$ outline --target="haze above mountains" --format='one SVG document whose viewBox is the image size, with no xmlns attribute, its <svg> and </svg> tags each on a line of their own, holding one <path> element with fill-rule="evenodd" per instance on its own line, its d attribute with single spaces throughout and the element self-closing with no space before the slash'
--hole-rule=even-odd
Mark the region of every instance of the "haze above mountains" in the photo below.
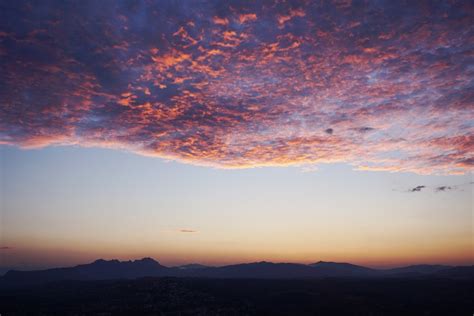
<svg viewBox="0 0 474 316">
<path fill-rule="evenodd" d="M 24 287 L 66 280 L 95 280 L 132 279 L 144 277 L 184 277 L 207 278 L 233 278 L 274 279 L 288 279 L 333 278 L 379 278 L 418 277 L 453 278 L 470 279 L 474 278 L 474 266 L 419 265 L 415 265 L 391 269 L 374 269 L 347 263 L 325 262 L 321 261 L 308 265 L 293 263 L 282 263 L 260 262 L 230 265 L 218 267 L 213 267 L 196 264 L 191 264 L 174 267 L 167 267 L 162 265 L 157 261 L 151 258 L 144 258 L 139 260 L 130 261 L 108 260 L 99 259 L 89 264 L 78 265 L 73 267 L 59 268 L 31 271 L 25 271 L 9 270 L 0 280 L 0 287 Z"/>
</svg>

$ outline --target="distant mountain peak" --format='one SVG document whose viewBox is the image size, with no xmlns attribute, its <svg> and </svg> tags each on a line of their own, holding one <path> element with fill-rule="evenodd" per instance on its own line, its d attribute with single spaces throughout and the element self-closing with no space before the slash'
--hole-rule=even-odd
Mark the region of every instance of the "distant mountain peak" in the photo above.
<svg viewBox="0 0 474 316">
<path fill-rule="evenodd" d="M 317 262 L 309 265 L 312 265 L 310 266 L 323 265 L 332 265 L 336 266 L 337 265 L 342 266 L 340 265 L 349 266 L 356 266 L 354 265 L 349 263 L 341 262 L 323 261 L 319 261 Z"/>
<path fill-rule="evenodd" d="M 209 268 L 209 266 L 204 265 L 196 263 L 190 263 L 192 264 L 187 264 L 179 266 L 177 266 L 178 269 L 183 270 L 191 270 L 202 269 Z"/>
<path fill-rule="evenodd" d="M 159 262 L 154 259 L 150 257 L 143 257 L 145 258 L 135 260 L 132 262 L 145 263 L 154 263 L 159 264 Z"/>
<path fill-rule="evenodd" d="M 114 263 L 119 263 L 120 261 L 116 259 L 107 260 L 103 259 L 99 259 L 95 260 L 92 264 L 97 264 Z"/>
<path fill-rule="evenodd" d="M 365 267 L 343 262 L 332 262 L 320 261 L 308 265 L 326 275 L 338 276 L 342 275 L 363 276 L 372 275 L 376 273 L 376 270 Z"/>
<path fill-rule="evenodd" d="M 345 262 L 341 262 L 325 261 L 318 261 L 318 262 L 310 264 L 308 265 L 313 266 L 318 266 L 316 265 L 325 266 L 339 266 L 356 267 L 364 267 L 362 266 L 361 266 Z"/>
<path fill-rule="evenodd" d="M 384 270 L 384 272 L 389 273 L 422 273 L 420 274 L 429 273 L 427 274 L 432 273 L 447 269 L 453 268 L 455 267 L 447 265 L 431 264 L 415 264 L 417 265 L 412 265 L 403 267 L 395 268 Z"/>
<path fill-rule="evenodd" d="M 124 261 L 121 261 L 117 259 L 106 260 L 104 259 L 98 259 L 91 263 L 93 265 L 115 264 L 159 264 L 159 262 L 152 258 L 148 257 L 143 257 L 145 258 L 140 259 Z"/>
</svg>

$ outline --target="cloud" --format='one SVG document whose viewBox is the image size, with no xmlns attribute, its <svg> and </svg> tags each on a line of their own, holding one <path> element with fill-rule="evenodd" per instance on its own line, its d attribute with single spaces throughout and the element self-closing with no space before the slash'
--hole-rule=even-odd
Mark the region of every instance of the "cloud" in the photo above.
<svg viewBox="0 0 474 316">
<path fill-rule="evenodd" d="M 358 127 L 360 128 L 355 128 L 353 129 L 361 133 L 366 133 L 374 130 L 374 128 L 370 127 Z"/>
<path fill-rule="evenodd" d="M 409 190 L 409 192 L 419 192 L 423 189 L 427 187 L 424 185 L 420 185 L 418 186 L 417 186 Z"/>
<path fill-rule="evenodd" d="M 182 233 L 196 233 L 199 231 L 188 229 L 180 229 L 179 232 Z"/>
<path fill-rule="evenodd" d="M 462 187 L 469 184 L 470 183 L 462 183 L 464 184 L 454 185 L 444 185 L 432 187 L 432 189 L 436 192 L 445 192 L 453 190 L 462 190 Z M 426 188 L 430 188 L 429 187 L 424 185 L 420 185 L 418 186 L 417 186 L 408 190 L 408 192 L 419 192 Z"/>
<path fill-rule="evenodd" d="M 2 246 L 1 245 L 0 250 L 9 250 L 14 249 L 12 247 L 8 246 Z"/>
<path fill-rule="evenodd" d="M 454 187 L 448 186 L 439 186 L 435 188 L 436 193 L 437 192 L 441 192 L 448 191 L 454 189 Z"/>
<path fill-rule="evenodd" d="M 351 164 L 355 169 L 426 174 L 463 174 L 474 169 L 474 100 L 472 68 L 474 57 L 471 53 L 473 6 L 470 2 L 431 3 L 421 7 L 414 2 L 371 2 L 353 7 L 326 2 L 236 2 L 203 1 L 199 6 L 167 0 L 158 2 L 98 1 L 75 3 L 13 2 L 0 15 L 0 143 L 30 148 L 58 145 L 95 146 L 126 149 L 144 155 L 221 168 L 245 168 L 263 166 L 314 165 L 338 162 Z"/>
</svg>

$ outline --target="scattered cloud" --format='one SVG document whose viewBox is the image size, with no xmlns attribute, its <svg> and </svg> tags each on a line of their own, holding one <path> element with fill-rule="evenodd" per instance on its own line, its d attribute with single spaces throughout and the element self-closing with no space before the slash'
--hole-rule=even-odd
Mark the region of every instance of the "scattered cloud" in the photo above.
<svg viewBox="0 0 474 316">
<path fill-rule="evenodd" d="M 462 187 L 469 184 L 470 183 L 462 183 L 464 184 L 454 185 L 443 185 L 431 187 L 434 193 L 435 192 L 445 192 L 455 190 L 462 190 Z M 420 186 L 417 186 L 408 190 L 408 192 L 419 192 L 423 190 L 424 189 L 426 189 L 431 188 L 428 186 L 422 185 L 418 185 Z"/>
<path fill-rule="evenodd" d="M 1 245 L 0 250 L 9 250 L 13 249 L 13 247 L 7 246 L 2 246 Z"/>
<path fill-rule="evenodd" d="M 263 166 L 313 165 L 338 162 L 352 164 L 356 169 L 427 174 L 462 174 L 474 170 L 474 104 L 472 67 L 474 57 L 472 53 L 474 6 L 470 1 L 434 2 L 421 6 L 415 1 L 370 2 L 352 7 L 317 1 L 273 2 L 235 2 L 203 1 L 198 7 L 188 2 L 165 1 L 156 2 L 102 1 L 66 2 L 12 2 L 0 18 L 0 143 L 27 148 L 36 148 L 54 145 L 76 145 L 126 149 L 139 154 L 220 168 L 245 168 Z"/>
<path fill-rule="evenodd" d="M 180 229 L 179 232 L 184 233 L 196 233 L 199 231 L 188 229 Z"/>
</svg>

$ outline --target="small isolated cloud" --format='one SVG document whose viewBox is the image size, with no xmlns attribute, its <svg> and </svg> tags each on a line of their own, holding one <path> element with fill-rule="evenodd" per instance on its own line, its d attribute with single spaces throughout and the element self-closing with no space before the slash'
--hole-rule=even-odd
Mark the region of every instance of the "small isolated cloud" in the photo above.
<svg viewBox="0 0 474 316">
<path fill-rule="evenodd" d="M 435 191 L 438 192 L 442 192 L 452 190 L 454 189 L 454 187 L 448 186 L 439 186 L 435 188 Z"/>
<path fill-rule="evenodd" d="M 331 128 L 329 128 L 325 130 L 326 133 L 332 135 L 334 130 Z"/>
<path fill-rule="evenodd" d="M 179 232 L 182 233 L 197 233 L 198 231 L 190 229 L 180 229 Z"/>
<path fill-rule="evenodd" d="M 7 246 L 2 246 L 1 248 L 0 246 L 0 250 L 10 250 L 14 248 Z"/>
<path fill-rule="evenodd" d="M 411 192 L 419 192 L 423 189 L 427 187 L 424 185 L 420 185 L 418 186 L 417 186 L 409 190 Z"/>
<path fill-rule="evenodd" d="M 316 165 L 304 165 L 306 166 L 302 166 L 302 172 L 315 172 L 319 170 L 319 167 Z"/>
<path fill-rule="evenodd" d="M 374 130 L 374 128 L 370 127 L 358 127 L 360 128 L 355 128 L 356 131 L 360 133 L 366 133 Z"/>
</svg>

